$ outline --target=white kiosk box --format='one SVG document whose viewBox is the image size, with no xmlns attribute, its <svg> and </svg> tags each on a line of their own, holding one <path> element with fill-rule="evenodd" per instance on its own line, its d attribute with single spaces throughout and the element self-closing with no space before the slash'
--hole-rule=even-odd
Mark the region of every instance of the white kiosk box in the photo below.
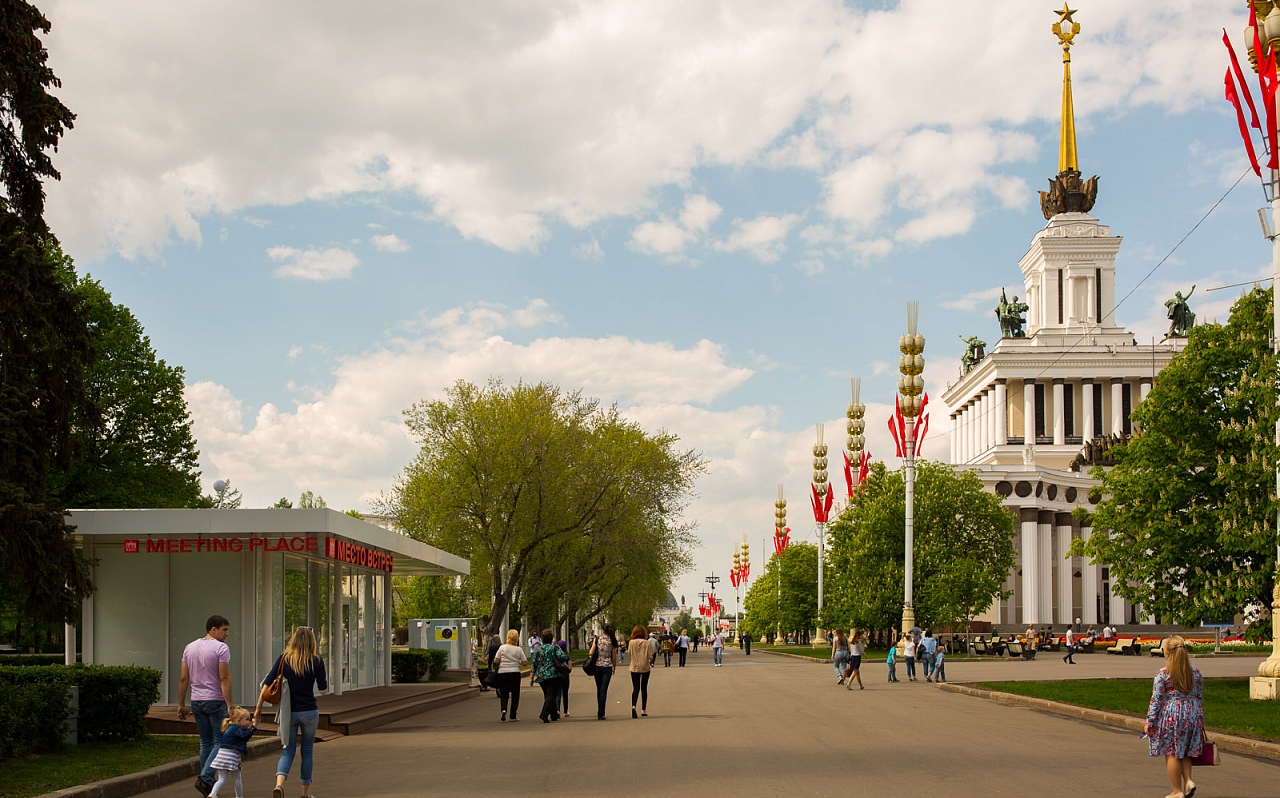
<svg viewBox="0 0 1280 798">
<path fill-rule="evenodd" d="M 83 602 L 80 645 L 82 662 L 149 666 L 163 672 L 160 704 L 176 704 L 181 655 L 187 643 L 205 634 L 204 621 L 213 614 L 230 619 L 231 671 L 236 702 L 252 705 L 258 697 L 258 684 L 282 651 L 289 634 L 299 625 L 314 629 L 333 693 L 390 684 L 391 575 L 467 575 L 470 562 L 386 528 L 328 509 L 145 509 L 141 510 L 72 510 L 67 519 L 86 556 L 98 563 L 92 568 L 96 592 Z"/>
</svg>

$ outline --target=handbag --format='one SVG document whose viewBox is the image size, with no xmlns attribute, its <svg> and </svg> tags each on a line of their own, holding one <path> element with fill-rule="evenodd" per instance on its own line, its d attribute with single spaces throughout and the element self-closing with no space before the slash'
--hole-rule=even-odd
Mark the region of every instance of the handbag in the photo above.
<svg viewBox="0 0 1280 798">
<path fill-rule="evenodd" d="M 262 700 L 266 703 L 277 706 L 281 705 L 281 698 L 283 681 L 282 664 L 282 657 L 276 663 L 277 678 L 269 684 L 264 684 L 262 688 L 261 695 Z"/>
<path fill-rule="evenodd" d="M 596 665 L 597 651 L 594 645 L 592 651 L 586 660 L 582 663 L 582 670 L 585 675 L 590 676 L 594 676 L 596 669 Z"/>
<path fill-rule="evenodd" d="M 1216 746 L 1212 742 L 1205 741 L 1203 744 L 1202 753 L 1198 756 L 1190 758 L 1194 767 L 1213 766 L 1219 764 L 1218 753 Z"/>
<path fill-rule="evenodd" d="M 556 660 L 554 664 L 557 675 L 561 677 L 568 677 L 572 670 L 572 662 L 567 658 L 563 661 Z"/>
</svg>

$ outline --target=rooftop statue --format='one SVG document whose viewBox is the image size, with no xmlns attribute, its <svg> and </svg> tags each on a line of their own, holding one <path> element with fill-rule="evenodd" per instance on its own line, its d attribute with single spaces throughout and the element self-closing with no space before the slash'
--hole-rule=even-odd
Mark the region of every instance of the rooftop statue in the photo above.
<svg viewBox="0 0 1280 798">
<path fill-rule="evenodd" d="M 985 358 L 985 347 L 987 344 L 976 336 L 971 336 L 967 338 L 963 336 L 958 337 L 967 344 L 967 349 L 965 353 L 962 357 L 962 374 L 966 374 L 974 368 L 981 360 Z"/>
<path fill-rule="evenodd" d="M 1164 304 L 1168 310 L 1167 317 L 1171 322 L 1167 337 L 1185 337 L 1187 333 L 1195 324 L 1196 315 L 1191 310 L 1187 301 L 1194 292 L 1196 286 L 1193 285 L 1190 292 L 1184 297 L 1180 291 L 1176 291 L 1174 297 L 1167 300 Z"/>
<path fill-rule="evenodd" d="M 1016 294 L 1012 301 L 1007 300 L 1006 291 L 1002 289 L 1001 300 L 994 310 L 1001 328 L 1002 338 L 1022 338 L 1027 336 L 1023 327 L 1026 322 L 1024 315 L 1029 309 L 1029 305 L 1020 301 Z"/>
</svg>

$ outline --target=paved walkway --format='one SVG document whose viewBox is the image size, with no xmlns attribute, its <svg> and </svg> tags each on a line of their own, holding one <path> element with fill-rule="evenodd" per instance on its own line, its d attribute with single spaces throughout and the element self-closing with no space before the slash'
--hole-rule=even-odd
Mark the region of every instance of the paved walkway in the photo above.
<svg viewBox="0 0 1280 798">
<path fill-rule="evenodd" d="M 836 685 L 832 666 L 758 654 L 748 658 L 731 648 L 721 669 L 710 667 L 710 651 L 691 655 L 687 669 L 658 667 L 651 680 L 650 718 L 629 718 L 629 680 L 623 672 L 610 691 L 609 720 L 596 721 L 594 695 L 588 679 L 576 672 L 570 695 L 572 717 L 547 726 L 537 720 L 541 691 L 525 689 L 520 723 L 498 723 L 498 703 L 491 693 L 371 732 L 317 745 L 314 790 L 320 798 L 439 796 L 598 796 L 643 791 L 656 796 L 830 796 L 837 798 L 906 794 L 943 798 L 958 796 L 1164 796 L 1168 791 L 1162 761 L 1148 757 L 1146 743 L 1134 734 L 937 690 L 925 682 L 886 685 L 881 663 L 865 668 L 867 690 L 849 692 Z M 1092 655 L 1073 668 L 1051 660 L 1026 663 L 954 663 L 947 666 L 951 680 L 1153 675 L 1159 661 Z M 1224 753 L 1222 767 L 1197 769 L 1198 795 L 1261 798 L 1280 796 L 1280 765 Z M 269 796 L 275 757 L 246 763 L 246 797 Z M 1259 658 L 1195 661 L 1207 675 L 1246 675 Z M 190 798 L 195 794 L 186 782 L 147 794 L 158 798 Z M 297 761 L 285 795 L 297 796 Z"/>
</svg>

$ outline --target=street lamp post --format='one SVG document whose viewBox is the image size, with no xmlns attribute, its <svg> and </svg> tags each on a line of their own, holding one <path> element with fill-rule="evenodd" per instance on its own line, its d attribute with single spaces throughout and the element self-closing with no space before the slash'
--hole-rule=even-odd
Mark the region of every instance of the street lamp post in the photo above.
<svg viewBox="0 0 1280 798">
<path fill-rule="evenodd" d="M 789 542 L 789 529 L 786 525 L 786 507 L 787 503 L 784 497 L 784 485 L 780 482 L 777 486 L 777 498 L 775 502 L 775 529 L 774 542 L 776 563 L 775 572 L 775 578 L 777 586 L 777 601 L 776 632 L 775 643 L 782 638 L 781 613 L 781 571 L 782 565 L 781 556 Z"/>
<path fill-rule="evenodd" d="M 709 613 L 708 615 L 711 628 L 711 635 L 714 636 L 718 629 L 717 602 L 715 598 L 714 592 L 716 584 L 721 581 L 721 577 L 717 577 L 713 573 L 704 579 L 710 586 L 708 609 Z"/>
<path fill-rule="evenodd" d="M 901 354 L 899 365 L 901 376 L 898 381 L 899 409 L 904 420 L 903 435 L 905 482 L 905 568 L 902 631 L 906 632 L 916 626 L 913 602 L 913 569 L 915 464 L 918 420 L 922 407 L 924 352 L 925 339 L 917 330 L 919 302 L 907 302 L 907 333 L 900 337 L 899 346 Z"/>
</svg>

